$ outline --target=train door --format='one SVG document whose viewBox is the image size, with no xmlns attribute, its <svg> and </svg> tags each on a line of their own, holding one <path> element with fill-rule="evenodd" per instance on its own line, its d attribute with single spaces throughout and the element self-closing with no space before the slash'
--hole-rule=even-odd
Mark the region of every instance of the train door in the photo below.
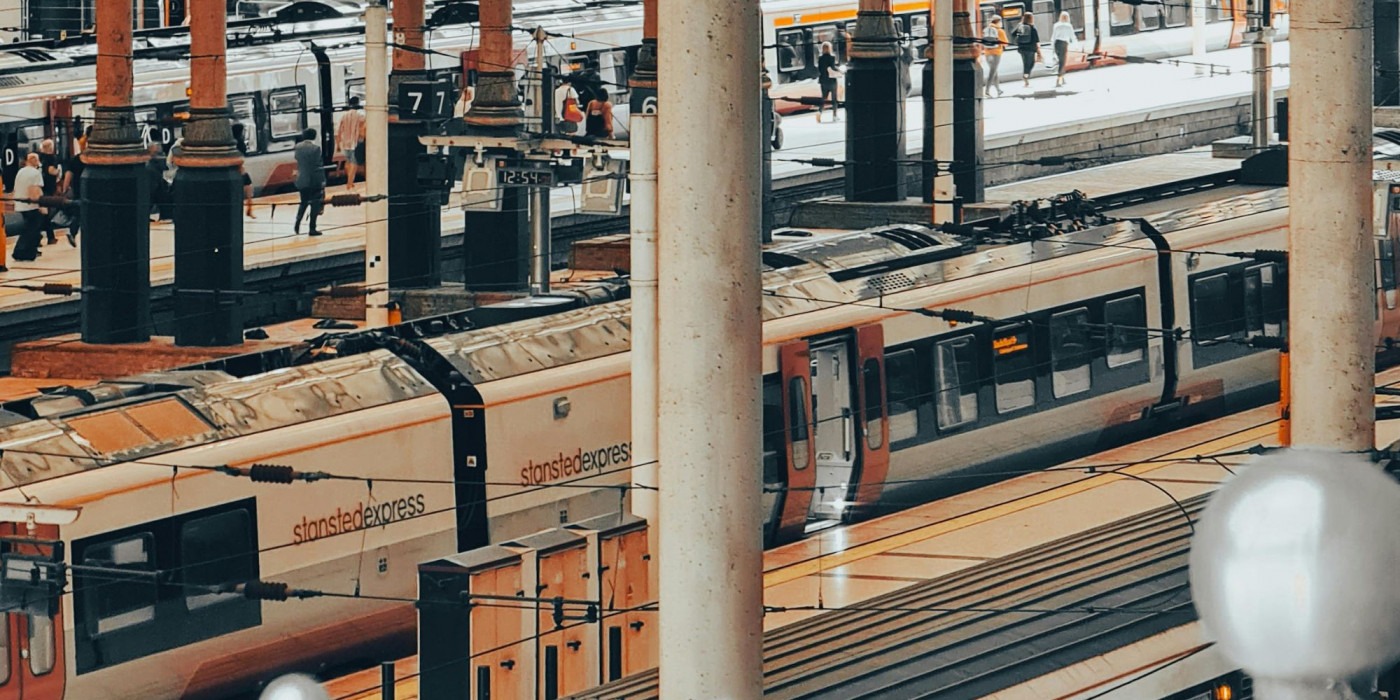
<svg viewBox="0 0 1400 700">
<path fill-rule="evenodd" d="M 854 513 L 867 515 L 877 503 L 887 476 L 890 458 L 886 379 L 884 360 L 883 327 L 879 323 L 856 328 L 857 363 L 856 376 L 859 413 L 860 458 L 854 482 Z"/>
<path fill-rule="evenodd" d="M 1376 186 L 1375 209 L 1376 213 L 1375 242 L 1376 250 L 1377 338 L 1378 344 L 1400 339 L 1400 185 L 1380 181 Z"/>
<path fill-rule="evenodd" d="M 25 597 L 36 601 L 26 606 L 12 606 L 9 612 L 3 613 L 3 623 L 0 627 L 0 700 L 53 700 L 63 697 L 65 680 L 62 631 L 63 627 L 61 598 L 56 595 L 42 595 L 37 590 Z M 15 523 L 2 523 L 0 527 L 0 539 L 3 543 L 5 555 L 54 559 L 54 543 L 58 536 L 58 527 L 54 525 L 37 525 L 33 537 L 17 536 Z"/>
<path fill-rule="evenodd" d="M 843 341 L 811 348 L 810 361 L 812 388 L 812 407 L 814 419 L 813 441 L 815 445 L 815 483 L 808 514 L 808 530 L 833 524 L 841 519 L 850 503 L 848 496 L 857 458 L 854 394 L 855 388 L 851 368 L 853 364 L 850 343 Z"/>
<path fill-rule="evenodd" d="M 808 342 L 796 341 L 782 346 L 779 350 L 780 389 L 783 423 L 783 439 L 785 471 L 785 482 L 774 537 L 779 542 L 795 539 L 804 532 L 810 504 L 813 499 L 815 448 L 812 438 L 811 380 Z"/>
</svg>

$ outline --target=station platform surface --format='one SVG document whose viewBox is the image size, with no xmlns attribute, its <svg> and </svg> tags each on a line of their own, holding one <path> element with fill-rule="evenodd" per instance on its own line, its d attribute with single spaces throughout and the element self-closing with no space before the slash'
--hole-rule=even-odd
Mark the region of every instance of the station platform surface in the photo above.
<svg viewBox="0 0 1400 700">
<path fill-rule="evenodd" d="M 1070 138 L 1092 139 L 1107 123 L 1126 124 L 1144 123 L 1163 114 L 1189 115 L 1224 104 L 1248 106 L 1250 83 L 1248 49 L 1233 49 L 1206 54 L 1214 68 L 1198 75 L 1194 66 L 1161 64 L 1111 66 L 1069 74 L 1067 86 L 1055 89 L 1053 76 L 1034 78 L 1029 89 L 1014 81 L 1002 85 L 1004 96 L 983 100 L 986 148 L 990 159 L 999 151 L 1020 144 Z M 320 220 L 322 236 L 313 238 L 291 232 L 297 198 L 294 193 L 257 198 L 254 218 L 245 219 L 245 268 L 268 275 L 287 274 L 288 270 L 323 267 L 329 259 L 363 255 L 365 214 L 361 207 L 326 208 Z M 25 287 L 51 282 L 80 283 L 80 253 L 60 237 L 57 244 L 42 247 L 43 256 L 33 262 L 10 261 L 9 273 L 0 273 L 0 324 L 50 305 L 74 302 L 72 297 L 50 296 Z M 775 187 L 816 175 L 830 177 L 832 170 L 791 162 L 806 158 L 844 158 L 845 122 L 817 122 L 817 115 L 809 113 L 784 117 L 785 148 L 774 153 Z M 151 224 L 151 277 L 153 289 L 173 282 L 173 226 L 169 221 Z M 580 194 L 577 186 L 556 188 L 552 194 L 552 212 L 556 219 L 577 213 Z M 907 145 L 916 152 L 922 139 L 922 101 L 911 97 L 906 111 Z M 441 216 L 444 236 L 461 236 L 464 220 L 455 195 Z M 1288 84 L 1288 44 L 1275 45 L 1274 85 L 1281 94 Z M 1000 166 L 988 160 L 988 173 Z M 1084 149 L 1086 156 L 1103 149 Z"/>
<path fill-rule="evenodd" d="M 764 556 L 764 632 L 830 612 L 853 607 L 882 595 L 1150 511 L 1215 490 L 1232 473 L 1254 459 L 1247 449 L 1278 446 L 1278 406 L 1267 405 L 1103 452 L 1082 459 L 1018 475 L 1000 483 L 868 521 L 830 528 L 797 542 L 768 551 Z M 379 700 L 379 669 L 328 681 L 325 687 L 334 700 Z M 418 699 L 416 656 L 395 662 L 397 700 Z M 1383 448 L 1400 439 L 1400 421 L 1377 422 L 1376 445 Z M 1059 697 L 1043 694 L 1044 687 L 1031 684 L 1017 691 L 996 695 L 1003 698 Z M 1377 386 L 1400 386 L 1400 367 L 1378 373 Z M 1400 396 L 1379 396 L 1377 405 L 1400 405 Z M 578 697 L 615 698 L 586 692 Z"/>
</svg>

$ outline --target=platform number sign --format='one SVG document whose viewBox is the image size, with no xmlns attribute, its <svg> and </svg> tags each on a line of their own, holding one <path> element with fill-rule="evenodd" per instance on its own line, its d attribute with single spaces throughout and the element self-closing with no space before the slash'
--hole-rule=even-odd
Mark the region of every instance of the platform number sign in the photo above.
<svg viewBox="0 0 1400 700">
<path fill-rule="evenodd" d="M 400 83 L 397 104 L 400 117 L 418 119 L 439 119 L 451 117 L 455 101 L 454 90 L 448 81 L 417 81 Z"/>
</svg>

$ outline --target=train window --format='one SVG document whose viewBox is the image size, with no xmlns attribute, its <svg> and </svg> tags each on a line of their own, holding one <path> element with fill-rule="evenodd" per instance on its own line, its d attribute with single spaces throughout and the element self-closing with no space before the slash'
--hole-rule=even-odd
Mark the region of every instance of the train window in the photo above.
<svg viewBox="0 0 1400 700">
<path fill-rule="evenodd" d="M 1206 12 L 1206 22 L 1209 23 L 1230 19 L 1230 12 L 1226 7 L 1223 0 L 1205 0 Z"/>
<path fill-rule="evenodd" d="M 765 485 L 782 481 L 780 464 L 783 447 L 783 425 L 781 395 L 781 385 L 774 377 L 764 381 L 763 388 L 763 476 Z"/>
<path fill-rule="evenodd" d="M 268 95 L 268 110 L 271 139 L 276 140 L 294 139 L 299 137 L 305 127 L 304 115 L 305 100 L 302 88 L 297 88 L 275 91 Z"/>
<path fill-rule="evenodd" d="M 922 57 L 930 39 L 929 35 L 928 18 L 927 14 L 917 14 L 909 16 L 910 34 L 913 40 L 911 46 L 916 51 L 916 55 Z"/>
<path fill-rule="evenodd" d="M 1006 413 L 1032 406 L 1035 401 L 1035 364 L 1030 342 L 1031 329 L 1027 323 L 998 327 L 994 333 L 992 346 L 994 362 L 996 405 L 997 413 Z"/>
<path fill-rule="evenodd" d="M 1376 240 L 1378 245 L 1377 256 L 1379 267 L 1379 277 L 1377 281 L 1378 287 L 1383 290 L 1393 290 L 1397 288 L 1396 260 L 1396 251 L 1394 241 L 1388 238 L 1380 238 Z M 1390 227 L 1393 231 L 1395 227 L 1396 212 L 1390 212 Z"/>
<path fill-rule="evenodd" d="M 1227 339 L 1243 330 L 1243 319 L 1230 295 L 1229 276 L 1226 272 L 1196 279 L 1192 286 L 1192 303 L 1194 316 L 1193 329 L 1193 337 L 1197 343 L 1205 341 Z"/>
<path fill-rule="evenodd" d="M 801 377 L 792 377 L 789 381 L 789 433 L 791 437 L 791 460 L 792 468 L 796 470 L 802 470 L 808 467 L 808 450 L 809 428 L 806 418 L 807 414 L 806 404 L 808 399 L 808 392 L 806 380 Z"/>
<path fill-rule="evenodd" d="M 1271 264 L 1264 264 L 1247 269 L 1244 276 L 1245 314 L 1245 331 L 1250 334 L 1262 334 L 1268 336 L 1277 336 L 1281 334 L 1283 313 L 1282 294 L 1282 285 L 1277 282 L 1275 266 Z"/>
<path fill-rule="evenodd" d="M 362 103 L 365 101 L 366 90 L 364 78 L 356 78 L 354 79 L 347 79 L 345 86 L 345 99 L 347 103 L 351 97 L 359 97 Z"/>
<path fill-rule="evenodd" d="M 28 639 L 28 650 L 30 670 L 32 674 L 38 676 L 46 674 L 52 671 L 55 665 L 56 654 L 55 631 L 52 617 L 45 615 L 31 615 L 27 615 Z"/>
<path fill-rule="evenodd" d="M 884 446 L 883 433 L 884 399 L 881 365 L 879 359 L 869 358 L 862 363 L 861 378 L 864 389 L 864 407 L 865 435 L 868 448 L 872 450 L 879 450 Z"/>
<path fill-rule="evenodd" d="M 917 437 L 919 430 L 919 404 L 922 403 L 917 380 L 917 352 L 913 349 L 907 349 L 886 355 L 887 394 L 890 440 L 893 443 Z"/>
<path fill-rule="evenodd" d="M 779 72 L 791 72 L 801 70 L 807 66 L 807 51 L 806 42 L 803 30 L 798 29 L 779 32 L 777 36 L 776 49 Z"/>
<path fill-rule="evenodd" d="M 1089 331 L 1089 313 L 1087 309 L 1082 308 L 1052 315 L 1050 321 L 1050 335 L 1052 363 L 1052 390 L 1055 398 L 1062 398 L 1089 391 L 1091 387 L 1090 363 L 1095 354 Z"/>
<path fill-rule="evenodd" d="M 945 430 L 961 426 L 976 421 L 979 415 L 978 394 L 977 360 L 973 335 L 940 342 L 935 347 L 935 378 L 937 389 L 937 415 L 939 428 Z"/>
<path fill-rule="evenodd" d="M 184 523 L 181 530 L 181 562 L 184 567 L 185 607 L 191 611 L 211 605 L 239 600 L 241 596 L 231 593 L 206 592 L 197 587 L 215 587 L 223 584 L 248 580 L 256 576 L 256 554 L 252 549 L 248 511 L 233 510 Z"/>
<path fill-rule="evenodd" d="M 1134 33 L 1136 29 L 1136 15 L 1134 6 L 1123 3 L 1111 3 L 1110 14 L 1110 25 L 1111 35 L 1121 35 Z"/>
<path fill-rule="evenodd" d="M 107 576 L 90 578 L 79 589 L 94 603 L 92 636 L 99 636 L 155 620 L 157 589 L 152 580 L 134 576 L 128 580 Z M 153 536 L 148 533 L 139 533 L 85 548 L 83 560 L 84 565 L 137 572 L 151 572 L 155 570 Z"/>
<path fill-rule="evenodd" d="M 604 84 L 610 90 L 610 100 L 616 104 L 625 103 L 628 89 L 628 76 L 626 52 L 621 50 L 603 52 L 599 53 L 599 68 Z"/>
<path fill-rule="evenodd" d="M 1058 19 L 1058 15 L 1055 10 L 1055 3 L 1051 0 L 1033 0 L 1031 13 L 1038 19 L 1038 29 L 1043 29 L 1042 38 L 1047 40 L 1049 37 L 1050 29 Z"/>
<path fill-rule="evenodd" d="M 1142 296 L 1134 296 L 1105 302 L 1104 313 L 1105 324 L 1110 326 L 1106 335 L 1107 351 L 1107 366 L 1112 369 L 1144 361 L 1146 334 L 1144 328 L 1146 324 L 1144 302 Z"/>
<path fill-rule="evenodd" d="M 1182 27 L 1188 24 L 1190 16 L 1190 7 L 1189 3 L 1174 2 L 1164 3 L 1164 23 L 1166 27 Z"/>
<path fill-rule="evenodd" d="M 1138 27 L 1140 31 L 1149 31 L 1157 29 L 1161 26 L 1161 9 L 1158 5 L 1144 4 L 1137 8 L 1139 23 Z"/>
<path fill-rule="evenodd" d="M 256 107 L 255 97 L 244 95 L 229 98 L 229 104 L 233 121 L 244 125 L 244 144 L 249 154 L 258 153 L 260 148 L 260 135 L 257 128 Z"/>
<path fill-rule="evenodd" d="M 840 50 L 837 45 L 837 28 L 835 24 L 812 28 L 811 43 L 814 54 L 820 55 L 823 45 L 828 42 L 832 44 L 833 48 L 833 53 L 839 55 Z"/>
</svg>

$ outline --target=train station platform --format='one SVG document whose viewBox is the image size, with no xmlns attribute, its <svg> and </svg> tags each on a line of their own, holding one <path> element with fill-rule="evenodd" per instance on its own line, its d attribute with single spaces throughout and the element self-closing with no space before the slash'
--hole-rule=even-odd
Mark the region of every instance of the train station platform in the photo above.
<svg viewBox="0 0 1400 700">
<path fill-rule="evenodd" d="M 1180 64 L 1121 65 L 1070 74 L 1066 87 L 1053 88 L 1053 77 L 1034 78 L 1029 89 L 1016 82 L 1003 84 L 1003 96 L 984 101 L 987 184 L 1019 180 L 1070 168 L 1184 149 L 1241 133 L 1248 119 L 1250 81 L 1248 49 L 1235 49 L 1207 54 L 1212 67 L 1198 74 L 1195 66 Z M 292 234 L 296 195 L 284 194 L 257 199 L 254 219 L 245 219 L 245 286 L 260 293 L 246 301 L 248 323 L 267 323 L 307 314 L 316 289 L 330 284 L 357 282 L 363 276 L 364 212 L 360 207 L 327 208 L 321 219 L 322 237 Z M 0 278 L 0 364 L 6 365 L 11 342 L 76 331 L 80 306 L 75 296 L 50 296 L 34 288 L 48 282 L 80 284 L 80 255 L 60 237 L 58 244 L 43 246 L 43 257 L 32 263 L 13 263 Z M 775 193 L 780 204 L 841 192 L 842 168 L 816 168 L 795 160 L 844 157 L 844 123 L 818 122 L 814 113 L 784 117 L 785 145 L 774 154 Z M 552 194 L 556 264 L 566 258 L 568 241 L 626 230 L 626 217 L 581 214 L 577 186 L 558 188 Z M 152 302 L 158 332 L 167 332 L 173 271 L 173 226 L 167 221 L 151 225 Z M 444 279 L 461 281 L 463 275 L 460 246 L 464 221 L 455 196 L 442 215 Z M 915 157 L 922 140 L 922 102 L 912 97 L 906 109 L 907 143 Z M 1288 83 L 1288 46 L 1283 42 L 1275 48 L 1275 84 L 1281 95 Z M 1072 159 L 1059 168 L 1022 163 L 1048 155 Z M 1171 95 L 1192 94 L 1186 103 Z"/>
</svg>

